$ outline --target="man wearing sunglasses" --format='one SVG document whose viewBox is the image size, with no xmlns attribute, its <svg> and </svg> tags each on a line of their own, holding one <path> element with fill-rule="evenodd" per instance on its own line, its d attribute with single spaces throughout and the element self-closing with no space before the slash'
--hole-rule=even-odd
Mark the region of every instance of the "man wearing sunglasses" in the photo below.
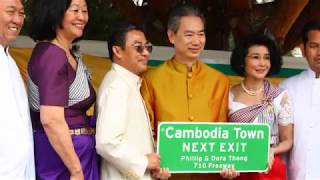
<svg viewBox="0 0 320 180">
<path fill-rule="evenodd" d="M 167 35 L 175 50 L 172 58 L 166 61 L 161 65 L 155 69 L 151 69 L 144 75 L 145 79 L 142 86 L 142 94 L 145 100 L 150 116 L 151 122 L 155 135 L 159 122 L 164 121 L 195 122 L 223 122 L 227 120 L 228 93 L 229 91 L 229 81 L 226 76 L 203 63 L 199 59 L 200 54 L 204 48 L 206 40 L 204 26 L 204 18 L 198 9 L 190 5 L 181 5 L 173 9 L 169 14 Z M 219 175 L 211 174 L 174 174 L 171 179 L 191 180 L 189 179 L 199 180 L 220 178 Z"/>
<path fill-rule="evenodd" d="M 152 50 L 152 46 L 146 39 L 143 29 L 133 24 L 126 22 L 121 22 L 115 30 L 108 42 L 108 48 L 110 57 L 113 61 L 111 69 L 105 76 L 99 89 L 97 102 L 98 114 L 96 132 L 96 145 L 97 151 L 102 157 L 101 180 L 132 179 L 151 179 L 151 176 L 163 179 L 167 179 L 170 175 L 168 169 L 160 169 L 160 157 L 154 151 L 154 143 L 147 111 L 140 93 L 141 78 L 140 76 L 147 68 L 147 64 L 149 56 Z"/>
</svg>

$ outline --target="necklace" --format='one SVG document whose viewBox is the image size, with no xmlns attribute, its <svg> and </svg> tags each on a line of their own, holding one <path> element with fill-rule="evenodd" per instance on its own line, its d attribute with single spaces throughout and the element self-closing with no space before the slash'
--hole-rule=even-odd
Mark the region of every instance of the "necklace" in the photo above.
<svg viewBox="0 0 320 180">
<path fill-rule="evenodd" d="M 248 90 L 245 86 L 243 81 L 241 81 L 240 84 L 242 88 L 245 92 L 246 93 L 251 96 L 255 96 L 259 94 L 258 93 L 262 92 L 264 87 L 263 86 L 257 90 L 256 91 Z"/>
</svg>

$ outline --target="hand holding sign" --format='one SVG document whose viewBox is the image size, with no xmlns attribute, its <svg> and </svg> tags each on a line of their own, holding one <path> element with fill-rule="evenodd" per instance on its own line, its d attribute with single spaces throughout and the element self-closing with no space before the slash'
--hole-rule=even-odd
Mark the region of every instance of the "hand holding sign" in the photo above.
<svg viewBox="0 0 320 180">
<path fill-rule="evenodd" d="M 224 169 L 235 169 L 239 172 L 262 172 L 266 171 L 268 167 L 269 149 L 269 126 L 262 124 L 252 124 L 214 123 L 161 123 L 158 128 L 158 152 L 161 156 L 161 167 L 169 167 L 172 173 L 183 173 L 220 172 Z"/>
<path fill-rule="evenodd" d="M 148 161 L 147 168 L 147 169 L 152 170 L 161 168 L 160 167 L 160 158 L 158 154 L 154 153 L 150 153 L 145 155 L 146 156 Z"/>
<path fill-rule="evenodd" d="M 159 169 L 151 171 L 151 174 L 154 179 L 159 179 L 163 180 L 165 179 L 169 179 L 171 176 L 170 172 L 168 168 L 159 168 Z"/>
<path fill-rule="evenodd" d="M 220 176 L 226 179 L 233 179 L 239 176 L 240 174 L 238 171 L 237 173 L 235 169 L 226 169 L 228 168 L 224 169 L 220 172 Z"/>
</svg>

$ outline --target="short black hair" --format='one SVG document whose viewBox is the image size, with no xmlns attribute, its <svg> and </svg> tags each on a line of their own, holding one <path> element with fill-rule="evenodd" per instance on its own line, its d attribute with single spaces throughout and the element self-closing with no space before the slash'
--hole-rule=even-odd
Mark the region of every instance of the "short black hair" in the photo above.
<svg viewBox="0 0 320 180">
<path fill-rule="evenodd" d="M 73 0 L 34 0 L 32 1 L 31 10 L 31 23 L 29 35 L 34 41 L 51 40 L 55 38 L 57 36 L 56 31 L 59 28 L 63 28 L 62 25 L 65 13 L 69 7 L 72 1 Z M 86 0 L 87 5 L 88 5 L 88 1 Z"/>
<path fill-rule="evenodd" d="M 115 46 L 119 46 L 123 48 L 125 47 L 126 41 L 126 37 L 127 33 L 134 30 L 143 32 L 146 37 L 146 34 L 143 26 L 140 26 L 134 23 L 130 22 L 126 20 L 120 20 L 115 26 L 109 38 L 108 39 L 108 50 L 110 59 L 113 61 L 113 54 L 112 47 Z"/>
<path fill-rule="evenodd" d="M 303 43 L 305 46 L 308 41 L 308 33 L 313 30 L 319 30 L 320 32 L 320 21 L 319 21 L 314 20 L 310 21 L 306 24 L 305 25 L 303 28 L 302 33 L 302 37 Z"/>
<path fill-rule="evenodd" d="M 175 33 L 178 31 L 180 23 L 180 19 L 183 17 L 188 16 L 192 16 L 199 17 L 202 21 L 205 27 L 205 20 L 204 16 L 201 12 L 198 7 L 192 4 L 188 3 L 186 4 L 178 4 L 171 9 L 169 13 L 167 25 L 167 29 L 172 31 Z"/>
<path fill-rule="evenodd" d="M 238 75 L 243 76 L 245 76 L 245 59 L 247 55 L 248 51 L 249 48 L 255 45 L 260 45 L 265 46 L 268 50 L 270 55 L 270 59 L 271 65 L 269 72 L 268 71 L 267 76 L 269 76 L 280 72 L 282 64 L 282 58 L 279 50 L 277 46 L 273 40 L 267 36 L 262 34 L 252 33 L 254 34 L 250 34 L 241 41 L 239 43 L 233 50 L 231 55 L 230 62 L 231 67 L 233 71 L 235 71 Z"/>
</svg>

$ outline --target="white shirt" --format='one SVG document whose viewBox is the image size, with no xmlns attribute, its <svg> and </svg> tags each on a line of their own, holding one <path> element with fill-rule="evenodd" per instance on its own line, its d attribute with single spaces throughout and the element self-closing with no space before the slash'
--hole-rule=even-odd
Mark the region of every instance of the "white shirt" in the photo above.
<svg viewBox="0 0 320 180">
<path fill-rule="evenodd" d="M 97 151 L 103 158 L 101 168 L 101 180 L 144 179 L 151 179 L 149 172 L 146 169 L 148 161 L 145 155 L 154 152 L 151 127 L 147 112 L 140 91 L 141 80 L 140 77 L 132 73 L 121 66 L 113 63 L 110 71 L 105 76 L 99 89 L 97 102 L 98 112 L 96 132 L 96 145 Z"/>
<path fill-rule="evenodd" d="M 289 160 L 288 174 L 290 180 L 313 179 L 320 179 L 320 144 L 318 140 L 320 136 L 320 79 L 315 79 L 315 73 L 311 69 L 307 69 L 309 70 L 304 71 L 298 75 L 292 77 L 282 82 L 280 86 L 288 90 L 289 94 L 292 99 L 295 125 L 294 126 L 294 139 L 293 148 Z"/>
<path fill-rule="evenodd" d="M 13 180 L 22 179 L 35 179 L 34 157 L 33 146 L 33 137 L 27 96 L 23 81 L 18 68 L 14 60 L 9 54 L 8 49 L 4 49 L 4 47 L 0 45 L 0 101 L 1 99 L 0 108 L 0 179 L 15 179 Z"/>
</svg>

